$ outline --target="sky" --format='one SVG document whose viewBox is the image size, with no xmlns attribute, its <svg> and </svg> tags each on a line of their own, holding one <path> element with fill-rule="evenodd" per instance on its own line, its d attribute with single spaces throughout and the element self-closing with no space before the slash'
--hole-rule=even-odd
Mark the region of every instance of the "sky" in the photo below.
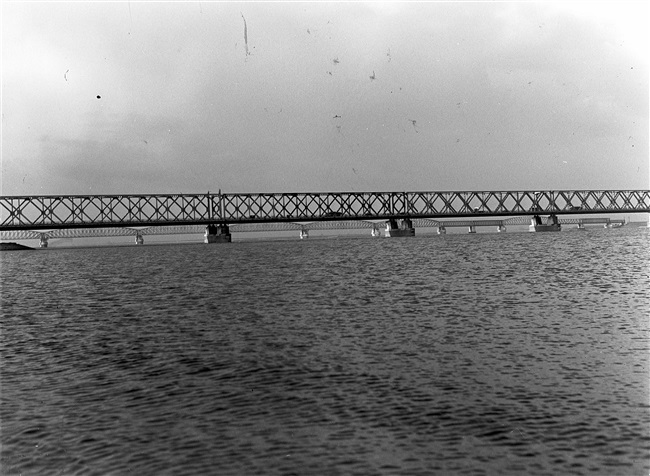
<svg viewBox="0 0 650 476">
<path fill-rule="evenodd" d="M 2 2 L 2 64 L 0 193 L 4 195 L 194 193 L 304 192 L 628 189 L 649 189 L 648 2 L 433 2 L 417 3 L 303 2 Z"/>
</svg>

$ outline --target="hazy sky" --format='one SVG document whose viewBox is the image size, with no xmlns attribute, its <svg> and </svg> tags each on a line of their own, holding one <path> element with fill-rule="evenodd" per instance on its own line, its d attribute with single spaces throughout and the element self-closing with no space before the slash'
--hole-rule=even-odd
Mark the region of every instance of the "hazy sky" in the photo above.
<svg viewBox="0 0 650 476">
<path fill-rule="evenodd" d="M 31 3 L 2 1 L 2 194 L 199 193 L 221 189 L 225 192 L 574 189 L 633 189 L 649 187 L 648 114 L 648 2 L 510 3 L 228 3 L 200 2 Z"/>
</svg>

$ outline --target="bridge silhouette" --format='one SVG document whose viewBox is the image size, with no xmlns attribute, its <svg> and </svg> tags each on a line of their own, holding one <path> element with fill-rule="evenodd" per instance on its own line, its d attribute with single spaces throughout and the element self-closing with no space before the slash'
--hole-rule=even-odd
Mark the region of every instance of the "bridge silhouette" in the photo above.
<svg viewBox="0 0 650 476">
<path fill-rule="evenodd" d="M 40 237 L 47 245 L 47 238 L 134 235 L 139 236 L 157 234 L 196 233 L 206 228 L 206 236 L 230 236 L 230 232 L 301 230 L 301 237 L 311 229 L 371 228 L 378 231 L 378 221 L 387 221 L 399 236 L 397 220 L 406 228 L 437 226 L 439 230 L 454 226 L 483 226 L 504 227 L 509 224 L 527 224 L 527 216 L 597 214 L 650 213 L 650 190 L 561 190 L 556 191 L 370 192 L 292 193 L 249 193 L 118 195 L 0 196 L 0 236 L 4 239 L 27 239 Z M 555 220 L 559 223 L 585 224 L 591 219 L 573 219 Z M 611 219 L 595 219 L 600 223 L 611 224 Z"/>
</svg>

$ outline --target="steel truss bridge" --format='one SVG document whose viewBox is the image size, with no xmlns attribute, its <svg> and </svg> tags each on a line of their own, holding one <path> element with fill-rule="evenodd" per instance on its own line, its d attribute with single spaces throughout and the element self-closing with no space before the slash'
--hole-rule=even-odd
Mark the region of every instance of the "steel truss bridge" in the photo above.
<svg viewBox="0 0 650 476">
<path fill-rule="evenodd" d="M 0 238 L 5 239 L 58 238 L 201 233 L 208 224 L 227 224 L 232 232 L 377 228 L 382 225 L 372 220 L 410 219 L 415 227 L 492 226 L 496 227 L 529 223 L 526 216 L 550 214 L 560 215 L 640 213 L 650 213 L 650 190 L 594 190 L 564 191 L 409 192 L 276 193 L 230 194 L 114 195 L 23 196 L 0 196 Z M 589 223 L 589 218 L 560 219 L 563 224 Z M 608 223 L 610 219 L 591 219 L 593 223 Z"/>
</svg>

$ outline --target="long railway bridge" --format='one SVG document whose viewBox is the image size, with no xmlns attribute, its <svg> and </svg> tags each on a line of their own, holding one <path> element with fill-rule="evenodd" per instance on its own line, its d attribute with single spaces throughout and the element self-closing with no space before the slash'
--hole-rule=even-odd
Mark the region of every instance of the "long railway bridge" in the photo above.
<svg viewBox="0 0 650 476">
<path fill-rule="evenodd" d="M 231 232 L 298 230 L 304 238 L 310 229 L 371 228 L 373 235 L 378 235 L 380 227 L 386 226 L 386 236 L 414 236 L 415 227 L 437 227 L 440 234 L 448 227 L 465 226 L 472 232 L 478 226 L 495 226 L 502 232 L 507 225 L 532 223 L 558 231 L 562 224 L 584 225 L 589 223 L 618 224 L 623 221 L 609 218 L 577 218 L 587 214 L 650 213 L 650 190 L 560 190 L 555 191 L 377 192 L 279 193 L 244 193 L 120 195 L 0 196 L 0 239 L 39 239 L 41 246 L 46 246 L 49 238 L 134 235 L 137 243 L 143 243 L 145 235 L 205 232 L 205 242 L 231 241 Z M 560 219 L 558 215 L 574 216 Z"/>
</svg>

